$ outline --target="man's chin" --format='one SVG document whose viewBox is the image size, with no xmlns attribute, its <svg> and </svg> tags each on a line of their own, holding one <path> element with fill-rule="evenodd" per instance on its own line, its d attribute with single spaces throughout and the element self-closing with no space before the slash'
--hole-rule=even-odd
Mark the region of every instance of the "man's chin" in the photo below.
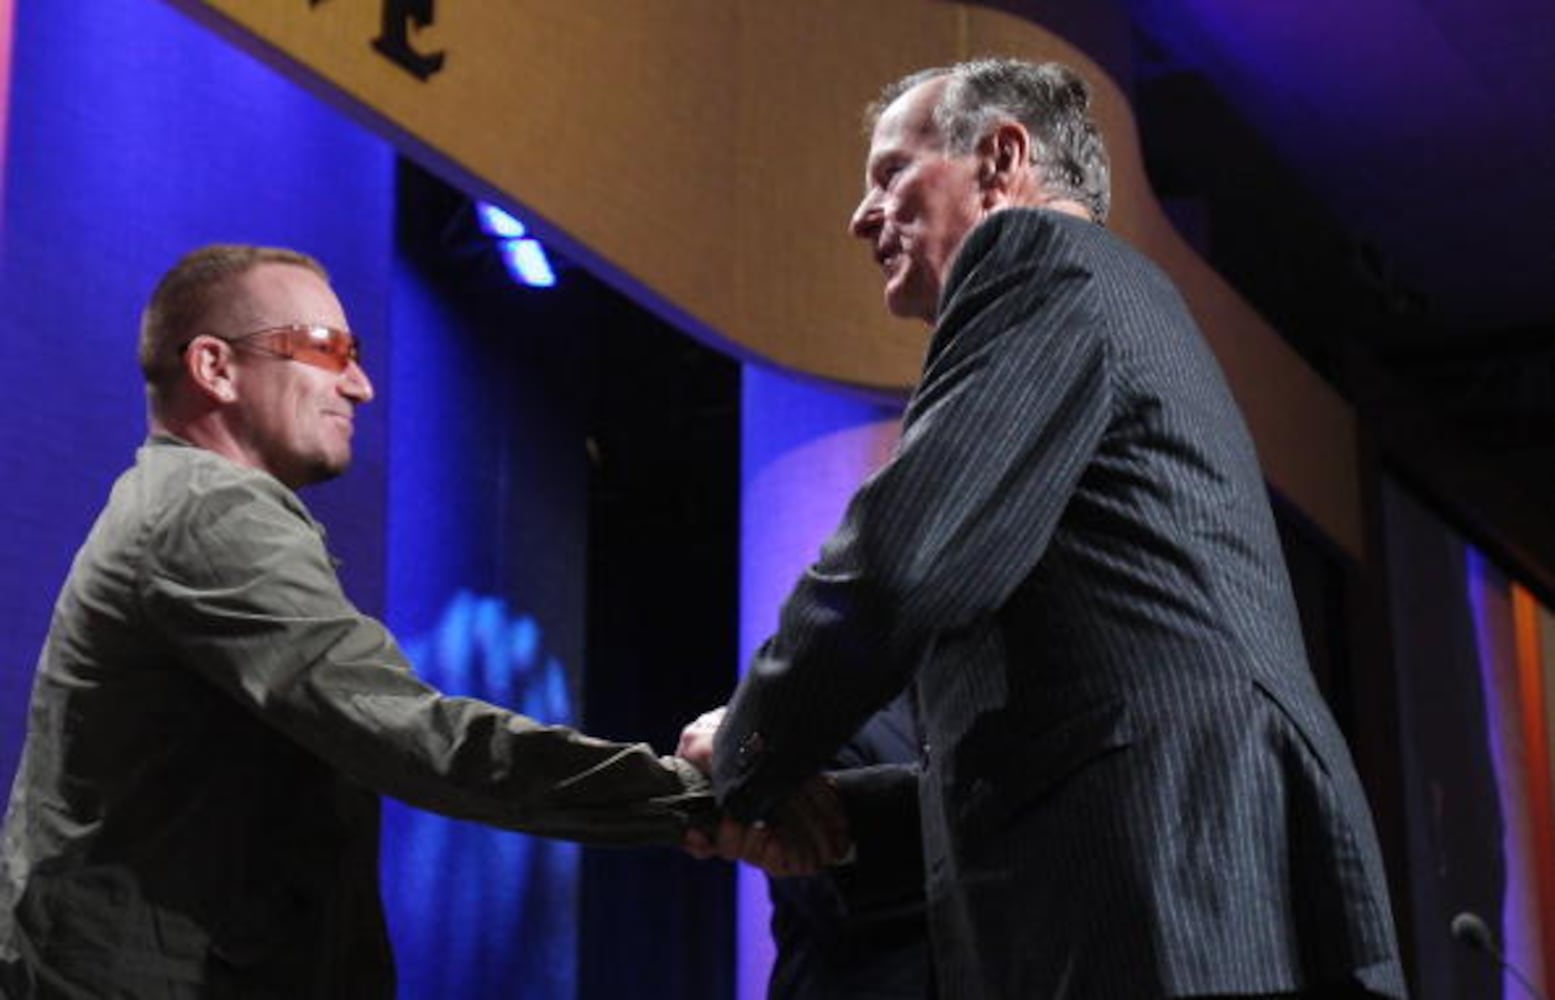
<svg viewBox="0 0 1555 1000">
<path fill-rule="evenodd" d="M 322 484 L 340 477 L 350 468 L 351 457 L 348 453 L 344 457 L 323 459 L 310 465 L 303 473 L 300 484 L 297 488 Z"/>
<path fill-rule="evenodd" d="M 895 294 L 888 288 L 884 297 L 885 308 L 895 318 L 910 320 L 920 320 L 932 326 L 935 320 L 935 311 L 933 307 L 926 309 L 914 298 L 899 293 Z"/>
</svg>

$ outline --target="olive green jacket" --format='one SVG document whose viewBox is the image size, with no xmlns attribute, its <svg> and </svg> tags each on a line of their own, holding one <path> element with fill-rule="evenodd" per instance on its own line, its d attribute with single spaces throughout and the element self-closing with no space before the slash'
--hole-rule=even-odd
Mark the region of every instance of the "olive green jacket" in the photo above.
<svg viewBox="0 0 1555 1000">
<path fill-rule="evenodd" d="M 392 997 L 393 972 L 377 889 L 378 793 L 428 810 L 526 832 L 596 843 L 671 844 L 711 806 L 705 780 L 681 760 L 657 757 L 648 746 L 605 742 L 471 699 L 447 696 L 418 680 L 391 634 L 344 597 L 320 529 L 296 495 L 272 477 L 169 437 L 153 436 L 137 453 L 79 553 L 59 598 L 37 672 L 24 748 L 0 844 L 0 966 L 11 965 L 12 991 L 42 997 Z"/>
</svg>

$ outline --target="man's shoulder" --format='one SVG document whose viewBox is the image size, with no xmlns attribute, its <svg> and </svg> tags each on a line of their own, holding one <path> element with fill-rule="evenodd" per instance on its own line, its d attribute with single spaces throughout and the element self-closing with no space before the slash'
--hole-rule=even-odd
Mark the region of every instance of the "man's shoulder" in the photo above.
<svg viewBox="0 0 1555 1000">
<path fill-rule="evenodd" d="M 181 522 L 207 522 L 231 516 L 235 511 L 269 511 L 312 524 L 312 519 L 303 504 L 291 490 L 266 473 L 237 464 L 219 454 L 169 436 L 153 435 L 140 448 L 135 466 L 126 477 L 134 491 L 134 501 L 154 521 L 164 527 Z"/>
<path fill-rule="evenodd" d="M 1047 296 L 1038 292 L 1062 281 L 1071 294 L 1091 295 L 1099 291 L 1097 278 L 1105 276 L 1108 286 L 1160 283 L 1155 270 L 1144 257 L 1123 240 L 1095 222 L 1051 209 L 1014 207 L 994 211 L 968 234 L 957 254 L 943 295 L 940 320 L 944 323 L 951 304 L 960 296 L 970 295 L 978 301 L 992 293 L 1002 299 L 1013 298 L 1042 302 Z"/>
<path fill-rule="evenodd" d="M 1050 260 L 1067 256 L 1122 255 L 1140 258 L 1138 251 L 1122 238 L 1098 223 L 1063 212 L 1045 208 L 1013 207 L 994 212 L 969 235 L 967 244 L 975 253 L 981 244 L 984 253 L 995 253 L 1012 261 L 1030 261 L 1035 257 Z"/>
<path fill-rule="evenodd" d="M 989 274 L 1004 274 L 1017 267 L 1030 269 L 1032 276 L 1080 278 L 1106 303 L 1149 301 L 1157 307 L 1175 311 L 1182 305 L 1181 297 L 1170 277 L 1151 257 L 1123 237 L 1090 220 L 1047 209 L 1013 208 L 994 212 L 968 239 L 968 268 L 976 267 Z M 981 250 L 971 239 L 979 236 Z"/>
<path fill-rule="evenodd" d="M 169 495 L 197 500 L 214 495 L 237 493 L 300 504 L 292 492 L 269 474 L 243 466 L 215 452 L 167 435 L 151 435 L 139 449 L 134 471 L 151 489 Z"/>
<path fill-rule="evenodd" d="M 954 289 L 985 279 L 1007 275 L 1017 270 L 1037 274 L 1062 272 L 1072 265 L 1080 265 L 1083 270 L 1091 270 L 1085 262 L 1127 246 L 1119 238 L 1093 222 L 1049 209 L 1013 207 L 995 211 L 982 221 L 967 235 L 955 258 L 947 288 Z"/>
</svg>

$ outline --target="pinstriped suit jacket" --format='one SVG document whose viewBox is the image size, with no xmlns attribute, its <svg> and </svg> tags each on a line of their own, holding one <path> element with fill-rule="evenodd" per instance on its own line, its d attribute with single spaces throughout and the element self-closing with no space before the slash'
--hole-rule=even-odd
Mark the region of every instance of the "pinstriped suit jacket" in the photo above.
<svg viewBox="0 0 1555 1000">
<path fill-rule="evenodd" d="M 1144 258 L 1099 226 L 1047 211 L 999 211 L 969 235 L 952 268 L 920 386 L 909 404 L 898 454 L 853 499 L 842 524 L 786 602 L 777 633 L 762 647 L 734 699 L 716 747 L 715 780 L 727 809 L 746 819 L 765 815 L 892 693 L 914 684 L 927 739 L 920 792 L 931 929 L 943 998 L 1126 998 L 1290 991 L 1352 980 L 1390 997 L 1404 995 L 1383 872 L 1367 806 L 1346 748 L 1309 674 L 1281 552 L 1251 441 L 1217 366 L 1170 282 Z"/>
</svg>

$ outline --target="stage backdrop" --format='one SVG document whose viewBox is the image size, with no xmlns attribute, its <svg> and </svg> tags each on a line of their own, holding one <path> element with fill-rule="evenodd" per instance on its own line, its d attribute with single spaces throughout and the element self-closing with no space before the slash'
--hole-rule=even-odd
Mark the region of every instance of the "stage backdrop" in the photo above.
<svg viewBox="0 0 1555 1000">
<path fill-rule="evenodd" d="M 481 239 L 468 200 L 404 165 L 398 175 L 394 275 L 389 312 L 393 343 L 381 388 L 388 415 L 389 464 L 385 550 L 387 622 L 421 675 L 441 689 L 506 705 L 546 723 L 580 724 L 587 480 L 578 356 L 544 292 L 517 288 L 497 262 L 495 243 Z M 512 996 L 559 1000 L 577 996 L 580 847 L 451 820 L 386 802 L 382 868 L 404 997 Z"/>
<path fill-rule="evenodd" d="M 1524 989 L 1483 955 L 1450 937 L 1451 921 L 1460 913 L 1474 913 L 1489 925 L 1510 962 L 1548 990 L 1549 962 L 1555 958 L 1555 858 L 1552 853 L 1550 718 L 1555 709 L 1555 623 L 1549 609 L 1404 485 L 1390 481 L 1383 492 L 1404 767 L 1412 912 L 1398 915 L 1413 924 L 1421 1000 L 1526 996 Z"/>
</svg>

